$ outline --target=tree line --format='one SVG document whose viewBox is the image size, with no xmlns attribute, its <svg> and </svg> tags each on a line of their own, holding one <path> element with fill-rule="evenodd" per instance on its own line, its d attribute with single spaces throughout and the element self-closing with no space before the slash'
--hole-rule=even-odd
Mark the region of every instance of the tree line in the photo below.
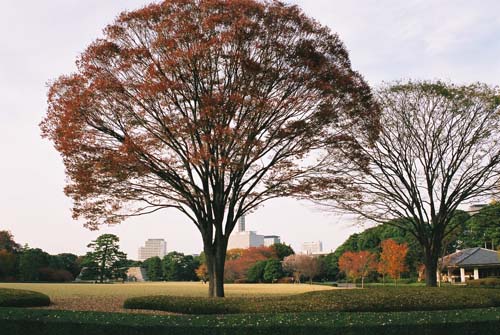
<svg viewBox="0 0 500 335">
<path fill-rule="evenodd" d="M 51 255 L 44 251 L 38 248 L 32 248 L 26 245 L 22 246 L 15 242 L 13 235 L 8 231 L 0 231 L 0 281 L 19 281 L 34 282 L 38 281 L 55 282 L 62 282 L 73 281 L 80 273 L 82 258 L 70 253 L 63 253 L 56 255 Z"/>
</svg>

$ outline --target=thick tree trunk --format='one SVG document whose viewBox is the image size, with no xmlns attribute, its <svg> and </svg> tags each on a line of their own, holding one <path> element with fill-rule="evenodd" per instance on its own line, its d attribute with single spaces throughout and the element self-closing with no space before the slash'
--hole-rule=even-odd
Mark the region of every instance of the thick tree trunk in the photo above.
<svg viewBox="0 0 500 335">
<path fill-rule="evenodd" d="M 227 249 L 227 240 L 221 236 L 216 240 L 215 249 L 215 276 L 216 280 L 215 285 L 215 291 L 216 297 L 225 297 L 224 288 L 224 275 L 225 261 Z"/>
<path fill-rule="evenodd" d="M 215 270 L 214 272 L 215 264 L 215 256 L 213 253 L 213 249 L 211 245 L 209 246 L 205 246 L 204 248 L 205 256 L 205 260 L 207 268 L 208 276 L 209 287 L 208 292 L 209 297 L 214 297 L 215 295 Z"/>
<path fill-rule="evenodd" d="M 438 257 L 436 253 L 427 253 L 426 251 L 425 260 L 425 278 L 426 286 L 429 287 L 436 287 L 437 285 L 437 269 Z"/>
<path fill-rule="evenodd" d="M 204 243 L 207 244 L 204 248 L 209 279 L 209 297 L 225 297 L 224 288 L 224 273 L 225 261 L 227 245 L 227 241 L 222 237 L 220 237 L 215 239 L 214 243 Z"/>
</svg>

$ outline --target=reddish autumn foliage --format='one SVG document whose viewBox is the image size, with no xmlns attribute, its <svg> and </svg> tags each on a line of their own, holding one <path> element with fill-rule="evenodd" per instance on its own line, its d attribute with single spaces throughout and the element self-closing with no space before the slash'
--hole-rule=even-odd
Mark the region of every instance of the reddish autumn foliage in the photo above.
<svg viewBox="0 0 500 335">
<path fill-rule="evenodd" d="M 245 279 L 247 275 L 248 269 L 253 266 L 256 262 L 266 260 L 272 258 L 276 259 L 278 258 L 274 250 L 270 247 L 253 247 L 246 249 L 234 249 L 228 250 L 228 255 L 241 255 L 238 257 L 232 257 L 228 258 L 225 264 L 225 268 L 224 277 L 226 281 L 234 281 L 240 279 Z"/>
<path fill-rule="evenodd" d="M 284 270 L 293 273 L 296 282 L 300 282 L 302 276 L 309 279 L 309 280 L 312 285 L 312 281 L 315 276 L 318 275 L 321 269 L 318 259 L 314 257 L 309 255 L 299 254 L 294 254 L 288 256 L 284 258 L 282 265 Z"/>
<path fill-rule="evenodd" d="M 381 242 L 382 251 L 380 255 L 380 259 L 378 265 L 378 272 L 384 275 L 387 274 L 392 278 L 396 280 L 400 278 L 401 273 L 406 270 L 406 256 L 408 252 L 408 245 L 405 243 L 399 244 L 392 239 L 388 239 Z"/>
<path fill-rule="evenodd" d="M 341 160 L 344 155 L 359 157 L 359 145 L 373 140 L 377 133 L 379 109 L 373 104 L 371 91 L 360 75 L 351 69 L 347 52 L 337 35 L 303 14 L 299 8 L 276 1 L 262 2 L 253 0 L 167 0 L 135 11 L 122 13 L 115 22 L 105 29 L 104 37 L 91 44 L 77 62 L 78 70 L 75 74 L 62 76 L 51 84 L 48 96 L 48 113 L 41 125 L 43 136 L 52 140 L 63 158 L 69 180 L 64 192 L 74 200 L 73 216 L 86 219 L 86 225 L 95 230 L 100 224 L 116 224 L 128 217 L 146 214 L 166 208 L 175 208 L 188 216 L 202 234 L 210 279 L 210 295 L 224 296 L 222 277 L 228 238 L 239 218 L 265 201 L 274 197 L 309 193 L 314 188 L 331 189 L 343 181 L 329 168 L 331 160 Z"/>
<path fill-rule="evenodd" d="M 364 279 L 370 272 L 375 270 L 377 265 L 376 260 L 376 256 L 372 253 L 368 251 L 350 252 L 351 251 L 343 253 L 339 260 L 339 269 L 345 273 L 347 277 L 352 278 L 355 282 L 357 278 L 362 278 L 362 287 L 364 287 Z"/>
</svg>

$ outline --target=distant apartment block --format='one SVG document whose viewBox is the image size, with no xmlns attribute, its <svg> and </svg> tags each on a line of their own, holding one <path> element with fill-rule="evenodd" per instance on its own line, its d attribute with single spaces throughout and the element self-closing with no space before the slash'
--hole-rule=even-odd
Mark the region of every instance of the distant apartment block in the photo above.
<svg viewBox="0 0 500 335">
<path fill-rule="evenodd" d="M 138 257 L 139 261 L 143 261 L 149 258 L 157 256 L 161 258 L 165 256 L 167 252 L 167 242 L 163 239 L 148 239 L 143 247 L 140 247 L 138 251 Z"/>
<path fill-rule="evenodd" d="M 280 236 L 274 235 L 266 235 L 268 236 L 264 236 L 264 246 L 270 246 L 274 244 L 281 243 Z"/>
<path fill-rule="evenodd" d="M 302 252 L 306 254 L 315 254 L 322 253 L 323 251 L 323 246 L 321 241 L 316 241 L 312 242 L 306 242 L 302 243 Z"/>
</svg>

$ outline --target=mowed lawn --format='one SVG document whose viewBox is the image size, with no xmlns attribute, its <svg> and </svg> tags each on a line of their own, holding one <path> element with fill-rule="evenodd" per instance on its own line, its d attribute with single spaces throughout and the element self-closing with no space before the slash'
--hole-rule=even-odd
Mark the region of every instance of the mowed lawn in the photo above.
<svg viewBox="0 0 500 335">
<path fill-rule="evenodd" d="M 203 284 L 199 282 L 149 282 L 147 283 L 104 284 L 70 283 L 59 284 L 47 283 L 0 283 L 0 288 L 10 288 L 37 291 L 48 295 L 53 303 L 48 309 L 69 310 L 83 311 L 87 310 L 113 312 L 132 312 L 122 308 L 125 299 L 131 297 L 157 295 L 186 296 L 208 296 L 208 284 Z M 297 294 L 314 291 L 329 290 L 333 287 L 319 285 L 299 284 L 225 284 L 226 296 L 280 296 Z M 164 312 L 135 311 L 140 313 L 167 314 Z"/>
</svg>

